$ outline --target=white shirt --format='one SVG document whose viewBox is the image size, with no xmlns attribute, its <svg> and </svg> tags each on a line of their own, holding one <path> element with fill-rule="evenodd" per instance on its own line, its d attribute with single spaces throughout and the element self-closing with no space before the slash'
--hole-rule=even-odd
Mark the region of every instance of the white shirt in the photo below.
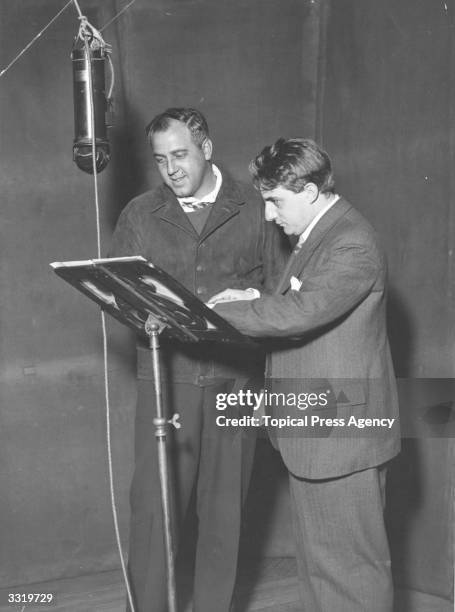
<svg viewBox="0 0 455 612">
<path fill-rule="evenodd" d="M 184 205 L 189 204 L 210 203 L 215 203 L 222 185 L 222 177 L 221 172 L 218 167 L 214 164 L 212 164 L 212 170 L 215 176 L 216 181 L 214 189 L 202 198 L 191 197 L 177 198 L 177 199 L 185 212 L 191 212 L 195 209 L 192 207 L 187 207 Z"/>
</svg>

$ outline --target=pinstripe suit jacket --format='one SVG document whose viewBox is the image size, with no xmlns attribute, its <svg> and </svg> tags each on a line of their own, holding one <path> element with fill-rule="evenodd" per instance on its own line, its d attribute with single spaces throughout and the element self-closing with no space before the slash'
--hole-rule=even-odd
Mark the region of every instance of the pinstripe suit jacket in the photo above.
<svg viewBox="0 0 455 612">
<path fill-rule="evenodd" d="M 386 262 L 373 228 L 345 199 L 341 198 L 319 221 L 300 250 L 293 252 L 273 295 L 263 294 L 260 299 L 216 305 L 216 311 L 243 332 L 252 336 L 264 336 L 277 339 L 268 357 L 266 376 L 271 387 L 288 391 L 328 392 L 329 401 L 307 412 L 293 407 L 286 410 L 300 417 L 315 415 L 320 418 L 329 417 L 348 422 L 350 418 L 397 418 L 392 428 L 382 427 L 360 429 L 356 427 L 334 426 L 294 428 L 286 431 L 271 431 L 272 440 L 279 449 L 289 470 L 297 476 L 314 479 L 335 477 L 382 464 L 399 452 L 400 442 L 396 385 L 386 331 Z M 300 279 L 300 289 L 291 288 L 291 277 Z"/>
</svg>

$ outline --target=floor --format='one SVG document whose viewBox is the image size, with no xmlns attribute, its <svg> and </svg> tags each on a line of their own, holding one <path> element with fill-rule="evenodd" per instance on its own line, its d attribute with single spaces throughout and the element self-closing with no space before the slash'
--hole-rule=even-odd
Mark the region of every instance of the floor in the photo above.
<svg viewBox="0 0 455 612">
<path fill-rule="evenodd" d="M 0 612 L 76 612 L 125 612 L 125 591 L 120 571 L 111 571 L 93 575 L 55 581 L 51 582 L 0 590 Z M 236 612 L 303 612 L 298 602 L 295 560 L 289 558 L 265 559 L 259 563 L 241 566 L 239 572 L 240 577 L 236 597 Z M 430 595 L 411 591 L 397 591 L 395 612 L 454 612 L 453 603 Z M 38 605 L 19 603 L 7 604 L 9 592 L 32 594 L 37 593 L 54 593 L 54 601 L 47 605 Z M 179 612 L 191 612 L 190 595 L 190 581 L 184 579 L 182 587 L 184 601 L 179 608 Z"/>
</svg>

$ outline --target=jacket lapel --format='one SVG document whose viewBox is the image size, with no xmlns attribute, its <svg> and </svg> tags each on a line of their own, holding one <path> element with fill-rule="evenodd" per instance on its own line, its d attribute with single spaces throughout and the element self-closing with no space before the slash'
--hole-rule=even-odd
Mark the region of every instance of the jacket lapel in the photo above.
<svg viewBox="0 0 455 612">
<path fill-rule="evenodd" d="M 200 235 L 198 235 L 192 224 L 189 220 L 186 214 L 182 209 L 177 199 L 170 189 L 164 186 L 162 188 L 162 198 L 152 212 L 159 214 L 161 218 L 167 222 L 172 224 L 201 241 L 203 240 L 231 218 L 239 213 L 240 207 L 246 203 L 237 186 L 232 179 L 229 174 L 222 169 L 223 180 L 221 189 L 216 201 L 213 205 L 206 223 Z"/>
<path fill-rule="evenodd" d="M 200 236 L 200 240 L 203 240 L 234 216 L 240 213 L 240 207 L 244 205 L 245 201 L 240 192 L 237 186 L 232 179 L 229 174 L 222 169 L 223 182 L 216 201 L 213 206 L 209 216 Z"/>
<path fill-rule="evenodd" d="M 327 212 L 319 221 L 313 229 L 306 241 L 298 251 L 294 250 L 283 273 L 275 293 L 279 293 L 284 294 L 290 287 L 290 280 L 292 276 L 299 277 L 307 262 L 321 242 L 326 234 L 352 207 L 344 198 L 340 198 Z"/>
<path fill-rule="evenodd" d="M 285 292 L 288 288 L 290 284 L 290 278 L 294 275 L 293 272 L 294 268 L 298 265 L 298 260 L 301 253 L 298 250 L 294 249 L 290 256 L 282 274 L 278 284 L 274 292 L 277 295 Z"/>
<path fill-rule="evenodd" d="M 173 225 L 190 235 L 197 238 L 198 236 L 196 231 L 183 210 L 174 194 L 167 188 L 163 187 L 162 194 L 163 192 L 163 198 L 158 204 L 152 212 L 159 214 L 160 218 Z"/>
<path fill-rule="evenodd" d="M 217 199 L 212 209 L 205 225 L 199 239 L 203 240 L 217 229 L 232 217 L 239 214 L 239 203 L 231 201 L 220 201 Z"/>
</svg>

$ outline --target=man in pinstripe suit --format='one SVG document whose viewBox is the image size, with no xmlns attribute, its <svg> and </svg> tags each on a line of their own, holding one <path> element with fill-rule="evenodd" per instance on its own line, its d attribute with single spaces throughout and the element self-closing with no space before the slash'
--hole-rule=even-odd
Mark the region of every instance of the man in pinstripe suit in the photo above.
<svg viewBox="0 0 455 612">
<path fill-rule="evenodd" d="M 335 193 L 330 158 L 313 141 L 298 138 L 288 140 L 280 139 L 273 145 L 264 148 L 250 166 L 254 182 L 264 198 L 267 219 L 279 225 L 287 235 L 298 237 L 296 246 L 273 294 L 250 295 L 242 291 L 229 289 L 211 298 L 217 312 L 249 336 L 271 337 L 279 341 L 268 357 L 266 377 L 273 390 L 304 391 L 324 400 L 304 410 L 294 406 L 287 408 L 287 417 L 301 417 L 291 422 L 307 424 L 280 430 L 269 428 L 272 441 L 279 450 L 288 469 L 295 528 L 302 609 L 308 612 L 392 612 L 393 596 L 389 549 L 384 524 L 386 463 L 399 452 L 400 443 L 396 386 L 386 330 L 386 262 L 373 228 L 346 200 Z M 274 414 L 283 413 L 283 407 L 275 407 Z"/>
</svg>

